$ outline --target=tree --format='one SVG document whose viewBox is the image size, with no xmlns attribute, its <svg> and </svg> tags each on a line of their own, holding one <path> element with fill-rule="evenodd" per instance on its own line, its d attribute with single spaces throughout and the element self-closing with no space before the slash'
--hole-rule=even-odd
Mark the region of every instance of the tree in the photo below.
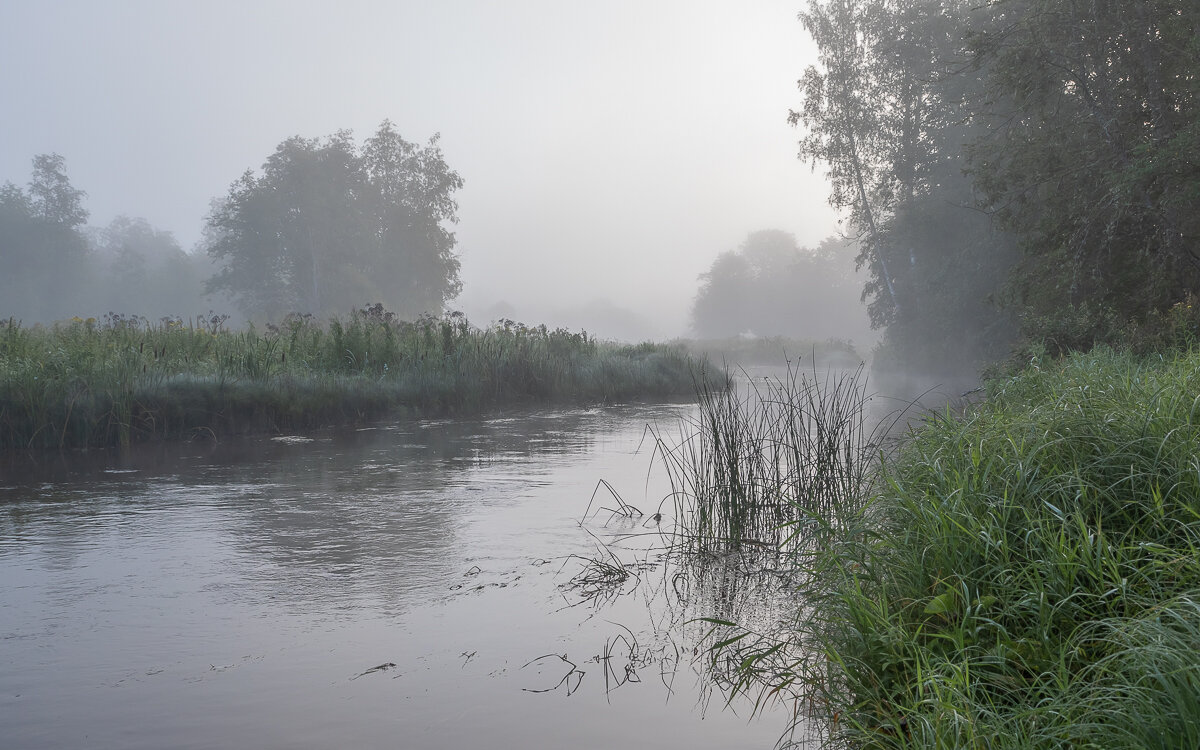
<svg viewBox="0 0 1200 750">
<path fill-rule="evenodd" d="M 91 255 L 104 285 L 92 295 L 98 309 L 143 316 L 151 320 L 167 317 L 185 317 L 203 311 L 203 270 L 199 259 L 183 251 L 172 233 L 155 228 L 146 219 L 118 216 L 105 228 L 91 232 Z"/>
<path fill-rule="evenodd" d="M 85 193 L 72 186 L 65 170 L 65 160 L 57 154 L 35 156 L 28 190 L 7 182 L 0 190 L 0 295 L 0 316 L 20 318 L 29 321 L 45 321 L 72 314 L 71 305 L 77 304 L 87 278 L 85 264 L 88 247 L 80 229 L 89 215 L 83 204 Z"/>
<path fill-rule="evenodd" d="M 378 245 L 376 253 L 381 262 L 383 273 L 398 284 L 408 312 L 435 312 L 462 290 L 459 275 L 460 263 L 454 254 L 455 236 L 445 226 L 457 222 L 457 206 L 452 196 L 463 184 L 462 179 L 444 164 L 436 134 L 425 148 L 419 148 L 400 137 L 390 122 L 385 121 L 375 135 L 364 143 L 362 156 L 374 210 L 372 217 Z M 389 252 L 389 247 L 408 247 L 412 251 L 404 253 Z"/>
<path fill-rule="evenodd" d="M 70 229 L 75 229 L 85 224 L 89 215 L 82 202 L 87 193 L 73 187 L 65 171 L 65 159 L 60 155 L 54 154 L 36 156 L 33 160 L 33 173 L 29 188 L 30 204 L 35 217 L 46 223 Z"/>
<path fill-rule="evenodd" d="M 725 338 L 735 336 L 750 330 L 748 309 L 754 277 L 745 258 L 736 251 L 725 251 L 715 259 L 710 270 L 700 276 L 701 286 L 693 304 L 691 317 L 693 330 L 702 337 L 713 338 Z"/>
<path fill-rule="evenodd" d="M 209 291 L 227 290 L 251 318 L 278 317 L 290 312 L 321 314 L 343 312 L 378 301 L 405 318 L 439 311 L 460 289 L 454 236 L 445 225 L 457 222 L 455 193 L 463 181 L 445 162 L 435 136 L 424 148 L 406 142 L 386 120 L 360 150 L 346 130 L 324 139 L 289 138 L 265 162 L 260 177 L 248 170 L 214 206 L 206 222 L 206 250 L 222 267 L 208 283 Z"/>
<path fill-rule="evenodd" d="M 789 114 L 791 124 L 803 124 L 807 130 L 800 142 L 800 157 L 825 164 L 832 189 L 830 201 L 835 207 L 849 209 L 850 223 L 862 238 L 859 263 L 871 269 L 871 290 L 887 301 L 876 305 L 873 318 L 883 326 L 903 307 L 896 289 L 896 250 L 886 239 L 882 225 L 898 202 L 911 197 L 916 188 L 918 148 L 923 129 L 923 95 L 917 62 L 917 44 L 897 33 L 897 7 L 905 4 L 864 0 L 809 1 L 808 10 L 799 17 L 819 47 L 820 66 L 808 66 L 799 82 L 803 97 L 802 108 Z"/>
<path fill-rule="evenodd" d="M 825 165 L 833 186 L 830 202 L 844 209 L 870 275 L 864 291 L 875 325 L 886 326 L 886 340 L 899 364 L 980 362 L 1005 354 L 1017 319 L 1024 337 L 1059 349 L 1086 348 L 1103 339 L 1120 343 L 1200 293 L 1200 214 L 1194 210 L 1200 191 L 1200 126 L 1196 115 L 1200 94 L 1200 4 L 1178 0 L 1091 3 L 1078 0 L 811 0 L 801 18 L 819 47 L 821 58 L 799 81 L 804 104 L 790 119 L 805 128 L 799 155 Z"/>
<path fill-rule="evenodd" d="M 988 217 L 975 209 L 971 184 L 963 177 L 965 145 L 978 135 L 981 125 L 970 117 L 982 90 L 983 72 L 971 65 L 962 39 L 976 12 L 974 6 L 958 0 L 811 0 L 800 18 L 818 45 L 820 63 L 807 69 L 799 83 L 803 106 L 790 114 L 791 123 L 804 127 L 799 156 L 825 166 L 832 185 L 830 203 L 847 211 L 848 226 L 859 247 L 858 263 L 869 270 L 863 293 L 874 326 L 886 328 L 885 343 L 897 364 L 906 367 L 970 369 L 1008 344 L 1007 323 L 992 303 L 1014 259 L 1011 240 L 992 229 Z"/>
<path fill-rule="evenodd" d="M 827 239 L 816 251 L 798 247 L 794 235 L 780 230 L 761 230 L 749 234 L 738 250 L 720 253 L 708 272 L 699 277 L 702 283 L 692 306 L 692 326 L 697 334 L 706 338 L 724 338 L 746 333 L 767 336 L 786 336 L 815 340 L 835 338 L 861 340 L 869 337 L 868 325 L 852 275 L 852 250 L 843 242 Z"/>
<path fill-rule="evenodd" d="M 1083 4 L 1073 0 L 1011 0 L 994 4 L 985 24 L 979 24 L 968 39 L 978 67 L 989 69 L 987 101 L 980 114 L 991 124 L 991 135 L 970 145 L 970 167 L 986 208 L 1020 238 L 1024 254 L 1012 288 L 1027 331 L 1060 349 L 1087 348 L 1095 341 L 1118 336 L 1200 292 L 1200 214 L 1195 210 L 1200 192 L 1200 76 L 1200 5 L 1178 0 L 1150 0 Z"/>
</svg>

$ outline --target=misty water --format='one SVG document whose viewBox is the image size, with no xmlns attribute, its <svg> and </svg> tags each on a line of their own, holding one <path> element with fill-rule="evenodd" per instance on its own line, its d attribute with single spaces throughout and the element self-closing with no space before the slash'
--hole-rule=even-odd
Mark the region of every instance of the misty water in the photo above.
<svg viewBox="0 0 1200 750">
<path fill-rule="evenodd" d="M 714 602 L 695 584 L 689 597 L 658 552 L 654 511 L 669 492 L 644 440 L 647 424 L 674 434 L 691 405 L 666 404 L 527 413 L 478 420 L 383 423 L 368 429 L 142 447 L 125 454 L 0 457 L 0 745 L 13 748 L 358 747 L 449 748 L 611 747 L 678 748 L 772 747 L 788 722 L 785 708 L 769 709 L 753 720 L 745 702 L 729 708 L 710 680 L 700 639 Z M 622 555 L 642 560 L 640 583 L 589 600 L 569 583 L 606 544 L 621 541 Z M 586 523 L 579 524 L 601 479 L 647 515 L 630 521 L 597 509 L 617 503 L 603 486 Z"/>
</svg>

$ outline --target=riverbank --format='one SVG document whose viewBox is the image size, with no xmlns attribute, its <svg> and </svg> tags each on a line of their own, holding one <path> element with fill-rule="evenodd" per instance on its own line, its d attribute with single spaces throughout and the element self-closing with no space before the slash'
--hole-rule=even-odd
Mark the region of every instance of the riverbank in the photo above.
<svg viewBox="0 0 1200 750">
<path fill-rule="evenodd" d="M 740 665 L 741 687 L 767 700 L 788 696 L 844 746 L 859 748 L 1049 748 L 1053 747 L 1190 748 L 1200 746 L 1200 521 L 1200 353 L 1139 357 L 1098 350 L 1057 360 L 1040 359 L 1018 374 L 986 383 L 987 400 L 959 414 L 948 411 L 929 417 L 859 490 L 859 500 L 798 514 L 794 529 L 817 530 L 788 559 L 797 571 L 796 609 L 783 630 L 765 635 L 721 629 L 714 655 Z"/>
<path fill-rule="evenodd" d="M 252 432 L 293 430 L 363 421 L 394 413 L 425 416 L 468 415 L 506 406 L 533 403 L 599 403 L 680 396 L 694 391 L 695 363 L 681 347 L 649 344 L 629 346 L 594 340 L 586 334 L 504 321 L 485 330 L 473 327 L 460 315 L 400 322 L 380 308 L 367 308 L 346 319 L 321 323 L 307 316 L 294 316 L 263 329 L 227 330 L 220 315 L 187 323 L 171 318 L 152 325 L 144 319 L 109 315 L 102 321 L 76 319 L 49 327 L 25 327 L 14 321 L 0 323 L 0 449 L 97 447 L 166 439 L 186 439 Z"/>
</svg>

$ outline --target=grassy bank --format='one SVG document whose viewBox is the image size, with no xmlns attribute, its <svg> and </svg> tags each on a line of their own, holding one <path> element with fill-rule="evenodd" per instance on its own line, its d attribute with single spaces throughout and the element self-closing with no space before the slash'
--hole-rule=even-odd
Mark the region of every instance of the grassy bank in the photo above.
<svg viewBox="0 0 1200 750">
<path fill-rule="evenodd" d="M 14 321 L 0 323 L 0 448 L 105 446 L 140 441 L 270 430 L 291 430 L 367 419 L 394 412 L 425 415 L 472 414 L 501 406 L 528 403 L 592 403 L 689 393 L 694 385 L 689 357 L 681 348 L 656 345 L 619 346 L 563 330 L 551 330 L 505 321 L 484 331 L 473 327 L 459 314 L 405 323 L 376 306 L 325 324 L 298 315 L 262 329 L 227 330 L 219 315 L 198 321 L 165 320 L 153 325 L 142 319 L 110 315 L 102 321 L 76 319 L 50 327 L 25 327 Z"/>
<path fill-rule="evenodd" d="M 797 508 L 793 525 L 816 525 L 831 532 L 791 554 L 800 581 L 794 614 L 782 629 L 767 634 L 722 630 L 715 658 L 737 666 L 744 690 L 757 690 L 764 700 L 790 696 L 800 712 L 823 724 L 835 746 L 871 748 L 1192 748 L 1200 746 L 1200 397 L 1200 354 L 1138 359 L 1105 350 L 1054 362 L 1036 361 L 1018 376 L 989 382 L 987 401 L 963 415 L 944 414 L 910 436 L 857 496 L 832 509 Z"/>
</svg>

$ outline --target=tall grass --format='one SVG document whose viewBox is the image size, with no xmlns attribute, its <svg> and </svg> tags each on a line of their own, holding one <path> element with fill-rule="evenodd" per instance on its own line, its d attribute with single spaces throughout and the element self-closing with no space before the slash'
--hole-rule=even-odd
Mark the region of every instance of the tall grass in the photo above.
<svg viewBox="0 0 1200 750">
<path fill-rule="evenodd" d="M 789 366 L 783 377 L 746 378 L 742 387 L 713 387 L 711 380 L 697 382 L 698 418 L 684 426 L 684 437 L 678 441 L 657 434 L 657 447 L 674 492 L 681 542 L 696 551 L 721 552 L 753 545 L 774 550 L 811 543 L 818 535 L 830 533 L 830 524 L 843 512 L 856 506 L 872 473 L 870 448 L 880 436 L 866 425 L 868 396 L 862 368 L 846 372 L 809 373 L 798 366 Z"/>
<path fill-rule="evenodd" d="M 206 434 L 303 428 L 380 416 L 393 411 L 427 414 L 468 414 L 503 405 L 555 402 L 600 402 L 681 395 L 691 390 L 691 362 L 682 349 L 657 345 L 623 346 L 595 340 L 587 335 L 504 321 L 483 331 L 472 326 L 459 314 L 401 322 L 377 305 L 322 325 L 308 316 L 293 316 L 263 329 L 228 330 L 221 315 L 190 320 L 166 319 L 154 324 L 142 318 L 109 315 L 102 321 L 77 319 L 49 327 L 27 328 L 12 320 L 0 324 L 0 448 L 97 446 Z"/>
<path fill-rule="evenodd" d="M 1143 360 L 1099 349 L 1058 362 L 1037 362 L 1021 375 L 987 384 L 988 400 L 964 415 L 944 412 L 908 437 L 899 453 L 883 461 L 876 483 L 829 517 L 837 519 L 827 543 L 799 550 L 790 558 L 799 571 L 794 608 L 783 627 L 766 633 L 721 629 L 715 656 L 738 667 L 739 688 L 769 699 L 786 696 L 807 719 L 823 725 L 831 746 L 872 748 L 1191 748 L 1200 746 L 1200 432 L 1200 355 L 1193 353 Z"/>
</svg>

